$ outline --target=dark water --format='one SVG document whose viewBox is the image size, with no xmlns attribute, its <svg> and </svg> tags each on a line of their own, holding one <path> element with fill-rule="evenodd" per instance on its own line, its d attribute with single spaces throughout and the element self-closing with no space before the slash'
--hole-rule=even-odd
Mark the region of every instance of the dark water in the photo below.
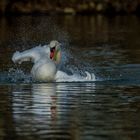
<svg viewBox="0 0 140 140">
<path fill-rule="evenodd" d="M 140 18 L 133 16 L 120 16 L 108 18 L 103 16 L 61 16 L 57 17 L 39 16 L 24 16 L 22 17 L 9 17 L 0 19 L 0 91 L 1 95 L 0 100 L 0 139 L 28 140 L 41 139 L 53 139 L 88 140 L 108 140 L 117 139 L 126 140 L 140 140 L 140 134 L 140 69 Z M 21 66 L 13 64 L 11 60 L 12 54 L 17 50 L 19 51 L 34 47 L 40 44 L 43 45 L 48 44 L 51 39 L 58 39 L 62 44 L 62 63 L 60 69 L 69 74 L 79 74 L 84 75 L 86 70 L 95 74 L 97 79 L 95 82 L 84 82 L 40 83 L 32 82 L 30 74 L 32 63 L 25 63 Z"/>
</svg>

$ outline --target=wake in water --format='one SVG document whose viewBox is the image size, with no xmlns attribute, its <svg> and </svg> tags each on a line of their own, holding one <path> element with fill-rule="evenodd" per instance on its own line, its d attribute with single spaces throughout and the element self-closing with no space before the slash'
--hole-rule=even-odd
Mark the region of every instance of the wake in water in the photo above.
<svg viewBox="0 0 140 140">
<path fill-rule="evenodd" d="M 50 56 L 52 56 L 55 54 L 51 54 L 51 52 L 48 44 L 43 46 L 38 46 L 34 48 L 21 52 L 15 52 L 12 58 L 12 59 L 14 63 L 18 63 L 20 64 L 25 61 L 30 61 L 34 63 L 33 67 L 32 67 L 30 79 L 32 79 L 32 81 L 45 82 L 53 81 L 60 82 L 67 82 L 90 81 L 95 81 L 95 76 L 93 73 L 89 73 L 88 71 L 83 72 L 85 73 L 85 76 L 83 76 L 79 74 L 74 73 L 71 75 L 70 75 L 63 71 L 60 71 L 57 67 L 57 66 L 51 58 L 50 60 Z M 25 76 L 26 78 L 26 75 Z"/>
</svg>

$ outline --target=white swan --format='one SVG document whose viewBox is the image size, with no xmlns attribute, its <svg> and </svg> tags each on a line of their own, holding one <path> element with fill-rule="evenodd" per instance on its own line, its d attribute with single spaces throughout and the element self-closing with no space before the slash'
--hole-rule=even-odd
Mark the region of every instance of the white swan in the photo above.
<svg viewBox="0 0 140 140">
<path fill-rule="evenodd" d="M 42 47 L 40 46 L 34 48 L 21 52 L 15 52 L 12 58 L 12 59 L 14 63 L 18 63 L 20 64 L 24 61 L 32 61 L 34 64 L 31 71 L 32 77 L 37 81 L 41 81 L 45 82 L 47 81 L 51 81 L 55 80 L 55 77 L 57 70 L 56 66 L 58 62 L 59 64 L 60 58 L 60 43 L 57 41 L 51 41 L 49 45 L 48 46 L 46 45 Z"/>
<path fill-rule="evenodd" d="M 43 82 L 54 81 L 60 82 L 69 81 L 69 82 L 76 81 L 95 81 L 95 75 L 91 73 L 91 74 L 88 72 L 84 72 L 86 73 L 86 77 L 75 75 L 77 74 L 69 75 L 62 71 L 57 70 L 57 63 L 58 65 L 61 59 L 61 55 L 60 44 L 58 41 L 51 41 L 49 45 L 41 46 L 36 47 L 22 52 L 15 52 L 12 58 L 12 59 L 14 63 L 18 63 L 20 64 L 25 61 L 32 61 L 34 64 L 31 71 L 32 76 L 35 81 L 39 81 Z"/>
</svg>

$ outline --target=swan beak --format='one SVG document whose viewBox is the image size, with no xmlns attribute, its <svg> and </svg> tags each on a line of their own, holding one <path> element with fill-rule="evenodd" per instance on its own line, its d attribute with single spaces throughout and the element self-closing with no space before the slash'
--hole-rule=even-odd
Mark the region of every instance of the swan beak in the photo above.
<svg viewBox="0 0 140 140">
<path fill-rule="evenodd" d="M 50 54 L 50 58 L 51 60 L 54 56 L 54 52 L 51 52 Z"/>
</svg>

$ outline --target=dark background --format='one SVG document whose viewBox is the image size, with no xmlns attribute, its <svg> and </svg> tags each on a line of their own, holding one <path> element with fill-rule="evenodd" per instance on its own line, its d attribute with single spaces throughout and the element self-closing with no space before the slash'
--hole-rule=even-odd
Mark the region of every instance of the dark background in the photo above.
<svg viewBox="0 0 140 140">
<path fill-rule="evenodd" d="M 9 15 L 10 14 L 35 14 L 39 13 L 44 14 L 64 14 L 62 13 L 69 14 L 92 14 L 101 13 L 109 15 L 112 14 L 140 14 L 140 0 L 1 0 L 0 3 L 0 12 L 2 15 L 5 14 Z"/>
</svg>

